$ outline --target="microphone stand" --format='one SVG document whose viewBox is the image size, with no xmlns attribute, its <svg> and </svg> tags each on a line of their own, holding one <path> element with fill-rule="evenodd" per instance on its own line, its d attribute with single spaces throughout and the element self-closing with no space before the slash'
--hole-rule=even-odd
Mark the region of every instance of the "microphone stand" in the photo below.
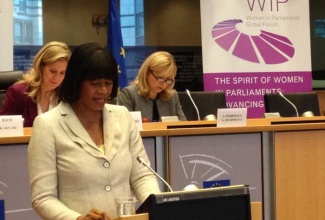
<svg viewBox="0 0 325 220">
<path fill-rule="evenodd" d="M 299 117 L 299 114 L 297 109 L 295 105 L 289 100 L 285 97 L 281 91 L 278 91 L 279 95 L 284 99 L 290 104 L 292 105 L 296 112 L 296 116 Z"/>
<path fill-rule="evenodd" d="M 188 89 L 186 89 L 186 93 L 187 93 L 191 101 L 195 108 L 197 113 L 198 119 L 200 122 L 200 116 L 199 111 L 193 99 L 192 98 L 190 93 Z"/>
<path fill-rule="evenodd" d="M 170 192 L 174 192 L 173 191 L 170 185 L 161 177 L 159 177 L 161 176 L 157 174 L 159 173 L 157 173 L 149 166 L 147 164 L 142 158 L 138 156 L 137 158 L 138 162 L 146 167 L 161 180 L 165 185 L 169 188 Z"/>
</svg>

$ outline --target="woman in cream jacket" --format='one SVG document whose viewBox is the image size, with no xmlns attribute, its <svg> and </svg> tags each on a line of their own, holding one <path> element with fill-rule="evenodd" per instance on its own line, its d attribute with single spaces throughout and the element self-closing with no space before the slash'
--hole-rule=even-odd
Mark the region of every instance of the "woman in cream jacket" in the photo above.
<svg viewBox="0 0 325 220">
<path fill-rule="evenodd" d="M 123 196 L 130 196 L 132 191 L 141 203 L 152 193 L 160 192 L 155 176 L 148 169 L 137 162 L 137 157 L 140 156 L 149 162 L 139 133 L 128 111 L 125 107 L 106 104 L 108 98 L 116 96 L 117 90 L 117 66 L 111 54 L 106 48 L 94 43 L 90 43 L 79 46 L 75 49 L 68 64 L 66 75 L 59 94 L 61 102 L 58 106 L 50 111 L 39 116 L 35 119 L 32 136 L 28 147 L 30 180 L 33 208 L 43 219 L 56 220 L 67 220 L 112 219 L 116 217 L 115 198 Z"/>
</svg>

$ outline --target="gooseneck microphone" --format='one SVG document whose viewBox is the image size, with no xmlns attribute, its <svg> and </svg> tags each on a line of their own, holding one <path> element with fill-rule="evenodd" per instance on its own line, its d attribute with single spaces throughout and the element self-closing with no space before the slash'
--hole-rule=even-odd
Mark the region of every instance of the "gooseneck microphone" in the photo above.
<svg viewBox="0 0 325 220">
<path fill-rule="evenodd" d="M 138 162 L 146 167 L 161 180 L 165 185 L 169 188 L 170 192 L 174 192 L 173 191 L 170 185 L 159 175 L 143 160 L 143 157 L 142 159 L 139 155 L 137 158 Z"/>
<path fill-rule="evenodd" d="M 278 94 L 284 99 L 291 105 L 292 105 L 295 110 L 297 118 L 298 116 L 299 118 L 299 114 L 297 109 L 295 105 L 289 100 L 285 97 L 281 91 L 278 91 Z"/>
<path fill-rule="evenodd" d="M 191 96 L 190 91 L 187 89 L 185 90 L 189 97 L 192 103 L 196 110 L 199 122 L 201 120 L 200 117 L 199 111 L 194 101 Z"/>
</svg>

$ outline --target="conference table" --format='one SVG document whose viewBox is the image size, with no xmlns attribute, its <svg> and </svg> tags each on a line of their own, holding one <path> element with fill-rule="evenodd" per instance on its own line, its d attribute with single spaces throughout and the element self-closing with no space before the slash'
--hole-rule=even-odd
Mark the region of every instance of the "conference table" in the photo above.
<svg viewBox="0 0 325 220">
<path fill-rule="evenodd" d="M 305 118 L 276 118 L 248 119 L 246 126 L 218 127 L 216 121 L 188 121 L 144 123 L 143 128 L 140 132 L 152 166 L 158 174 L 165 178 L 174 190 L 180 190 L 188 184 L 195 184 L 201 187 L 214 187 L 210 184 L 232 185 L 245 184 L 250 185 L 251 202 L 262 202 L 262 209 L 263 219 L 269 220 L 306 219 L 325 219 L 325 201 L 325 191 L 322 187 L 325 177 L 323 170 L 325 166 L 325 116 Z M 25 218 L 34 215 L 30 207 L 27 160 L 27 147 L 33 128 L 24 128 L 24 136 L 12 137 L 0 137 L 0 199 L 5 199 L 6 215 L 11 217 L 7 219 L 18 219 L 19 214 L 26 217 L 23 219 L 38 219 L 37 217 Z M 166 188 L 161 182 L 161 188 Z"/>
</svg>

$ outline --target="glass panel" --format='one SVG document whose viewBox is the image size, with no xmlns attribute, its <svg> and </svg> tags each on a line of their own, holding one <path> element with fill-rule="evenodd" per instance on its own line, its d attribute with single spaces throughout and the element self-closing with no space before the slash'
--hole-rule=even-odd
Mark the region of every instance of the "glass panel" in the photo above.
<svg viewBox="0 0 325 220">
<path fill-rule="evenodd" d="M 144 11 L 143 0 L 135 0 L 136 4 L 135 2 L 135 13 L 143 13 Z"/>
<path fill-rule="evenodd" d="M 42 22 L 43 24 L 42 13 L 42 0 L 13 0 L 13 9 L 14 31 L 14 45 L 43 45 L 43 29 Z"/>
<path fill-rule="evenodd" d="M 120 5 L 121 23 L 123 42 L 124 46 L 132 46 L 143 45 L 144 43 L 144 33 L 143 4 L 143 0 L 120 0 Z"/>
<path fill-rule="evenodd" d="M 134 27 L 131 27 L 127 28 L 123 28 L 122 30 L 123 40 L 123 44 L 126 45 L 135 45 L 135 38 L 136 40 L 135 33 L 135 29 Z"/>
<path fill-rule="evenodd" d="M 120 0 L 120 12 L 121 16 L 124 15 L 130 15 L 135 14 L 135 5 L 134 1 L 130 0 Z"/>
<path fill-rule="evenodd" d="M 121 16 L 121 25 L 122 29 L 125 27 L 135 26 L 135 17 L 134 15 L 132 16 Z"/>
</svg>

